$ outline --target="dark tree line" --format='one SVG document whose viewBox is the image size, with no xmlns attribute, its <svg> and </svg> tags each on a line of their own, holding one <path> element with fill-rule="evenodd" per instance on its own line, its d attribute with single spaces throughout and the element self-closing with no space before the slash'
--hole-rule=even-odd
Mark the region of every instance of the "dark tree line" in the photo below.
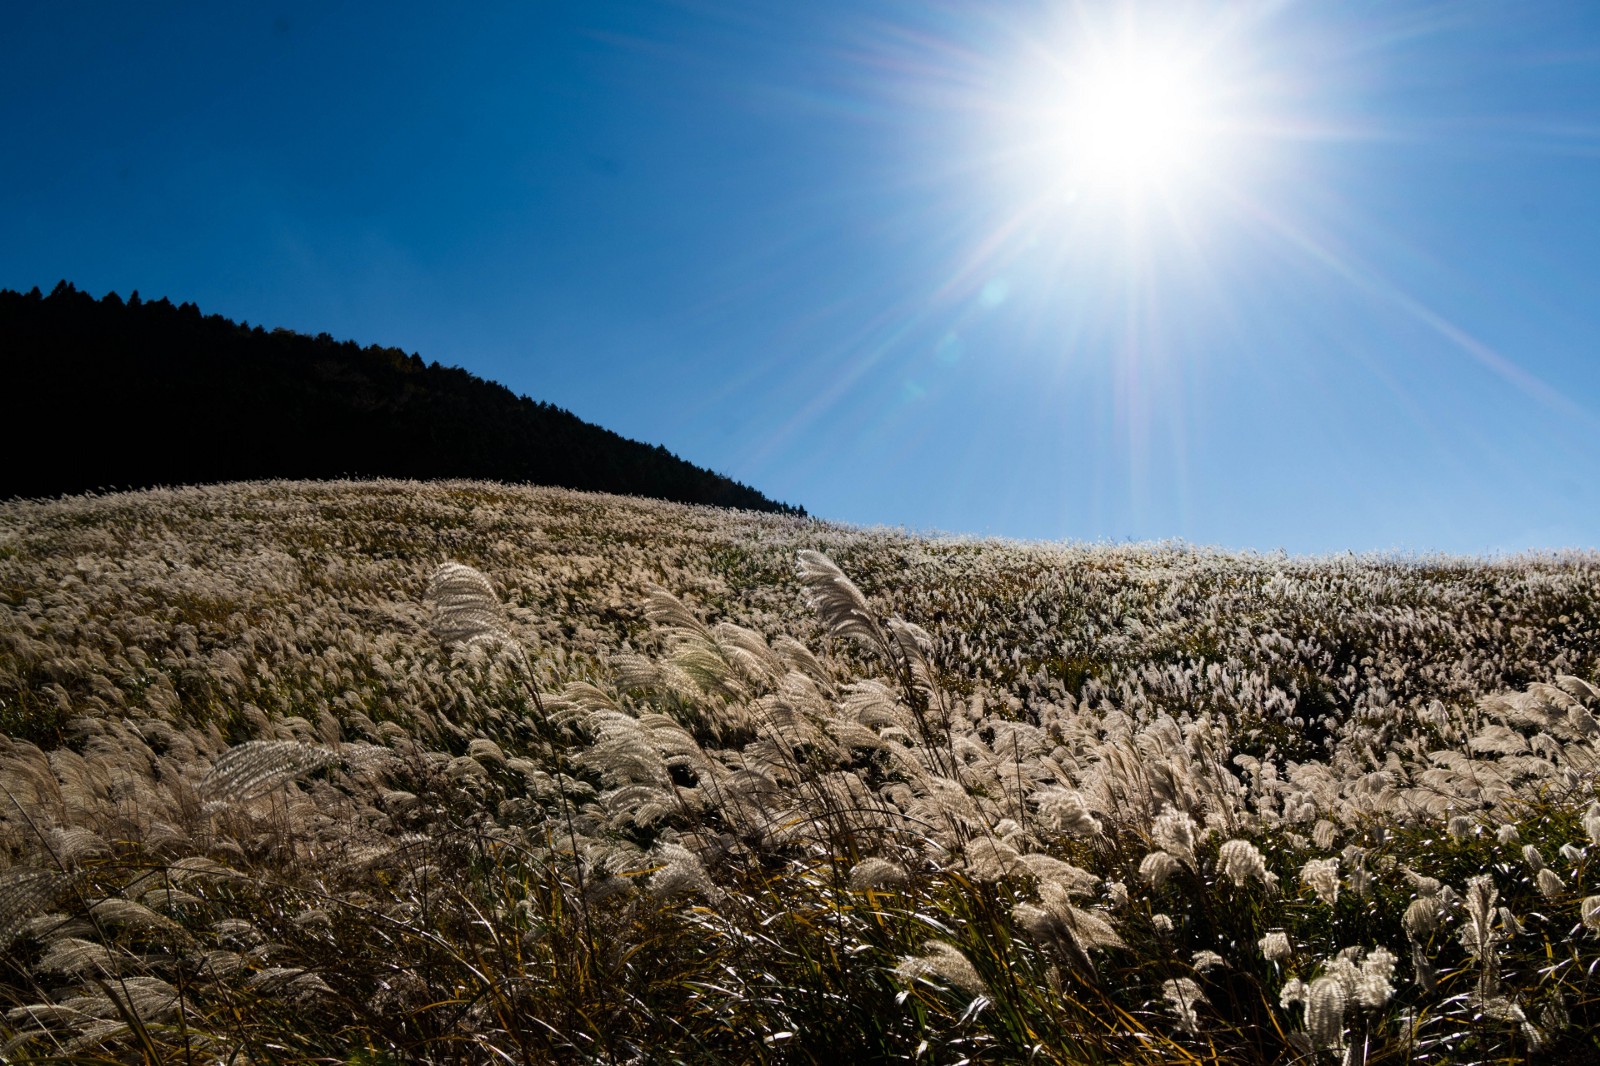
<svg viewBox="0 0 1600 1066">
<path fill-rule="evenodd" d="M 804 514 L 803 509 L 772 501 L 752 488 L 580 419 L 565 410 L 518 396 L 499 384 L 392 349 L 239 324 L 217 315 L 204 316 L 194 304 L 91 296 L 62 281 L 50 294 L 0 292 L 0 496 L 45 496 L 108 489 L 270 478 L 321 479 L 340 477 L 473 478 L 548 485 L 757 510 Z"/>
</svg>

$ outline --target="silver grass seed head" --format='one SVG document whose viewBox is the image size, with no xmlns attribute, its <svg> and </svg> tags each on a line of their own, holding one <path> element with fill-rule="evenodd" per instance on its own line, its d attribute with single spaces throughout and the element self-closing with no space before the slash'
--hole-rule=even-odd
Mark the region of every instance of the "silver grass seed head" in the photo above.
<svg viewBox="0 0 1600 1066">
<path fill-rule="evenodd" d="M 881 857 L 871 857 L 858 862 L 852 869 L 850 875 L 850 887 L 856 891 L 879 891 L 902 888 L 909 883 L 909 877 L 905 868 L 899 864 Z"/>
<path fill-rule="evenodd" d="M 212 805 L 243 803 L 297 777 L 339 763 L 339 756 L 328 748 L 295 740 L 256 740 L 234 746 L 220 756 L 200 784 L 198 791 Z"/>
<path fill-rule="evenodd" d="M 1311 889 L 1318 899 L 1332 907 L 1337 902 L 1340 890 L 1339 861 L 1335 856 L 1330 858 L 1309 860 L 1302 868 L 1300 876 L 1302 885 Z"/>
<path fill-rule="evenodd" d="M 953 945 L 943 941 L 929 940 L 923 946 L 924 955 L 905 957 L 896 968 L 896 973 L 908 980 L 935 978 L 974 996 L 988 996 L 989 988 L 966 955 Z"/>
<path fill-rule="evenodd" d="M 480 764 L 486 766 L 503 767 L 506 763 L 506 757 L 501 747 L 492 740 L 485 738 L 478 738 L 469 742 L 466 754 Z"/>
<path fill-rule="evenodd" d="M 243 947 L 253 947 L 264 943 L 268 937 L 253 923 L 243 918 L 226 918 L 213 923 L 212 928 L 225 943 L 230 943 Z"/>
<path fill-rule="evenodd" d="M 31 917 L 53 904 L 69 880 L 59 872 L 18 866 L 0 872 L 0 949 L 5 948 L 21 933 Z"/>
<path fill-rule="evenodd" d="M 1516 1002 L 1503 996 L 1496 996 L 1482 1001 L 1479 1006 L 1485 1017 L 1499 1023 L 1522 1022 L 1526 1020 L 1526 1014 Z"/>
<path fill-rule="evenodd" d="M 1277 877 L 1266 869 L 1264 858 L 1254 844 L 1243 840 L 1236 839 L 1227 841 L 1220 847 L 1218 855 L 1218 871 L 1237 885 L 1245 885 L 1253 881 L 1263 884 L 1270 890 L 1275 889 Z"/>
<path fill-rule="evenodd" d="M 1013 907 L 1012 916 L 1016 923 L 1038 942 L 1049 943 L 1061 935 L 1059 919 L 1046 908 L 1027 903 L 1018 903 Z"/>
<path fill-rule="evenodd" d="M 1126 944 L 1118 934 L 1112 921 L 1101 911 L 1084 909 L 1069 905 L 1056 908 L 1064 911 L 1066 923 L 1076 940 L 1085 952 L 1119 948 L 1125 948 Z"/>
<path fill-rule="evenodd" d="M 161 979 L 150 976 L 132 976 L 122 978 L 115 983 L 116 990 L 121 994 L 128 1010 L 143 1021 L 160 1024 L 171 1022 L 177 1018 L 180 1007 L 179 994 L 175 988 Z M 104 1016 L 121 1018 L 114 1005 L 107 1003 L 113 1013 Z"/>
<path fill-rule="evenodd" d="M 49 851 L 57 863 L 69 867 L 74 866 L 86 859 L 102 857 L 110 853 L 110 845 L 101 834 L 83 827 L 54 827 L 48 831 Z M 85 807 L 93 802 L 92 798 L 84 796 Z"/>
<path fill-rule="evenodd" d="M 58 1027 L 80 1027 L 96 1023 L 96 1018 L 75 1006 L 51 1003 L 36 1003 L 10 1009 L 5 1012 L 6 1019 L 19 1029 L 29 1023 L 45 1031 Z M 15 1040 L 3 1045 L 8 1051 L 16 1045 Z"/>
<path fill-rule="evenodd" d="M 197 957 L 201 973 L 216 981 L 243 971 L 249 964 L 249 959 L 240 953 L 218 949 L 204 952 Z"/>
<path fill-rule="evenodd" d="M 1558 996 L 1546 1004 L 1540 1011 L 1539 1023 L 1547 1033 L 1558 1033 L 1569 1027 L 1571 1023 L 1570 1014 L 1562 997 Z"/>
<path fill-rule="evenodd" d="M 1411 958 L 1414 983 L 1426 993 L 1432 993 L 1436 987 L 1437 979 L 1437 968 L 1422 945 L 1413 939 L 1411 943 Z"/>
<path fill-rule="evenodd" d="M 1370 1008 L 1380 1007 L 1387 1003 L 1394 993 L 1393 982 L 1397 957 L 1381 946 L 1372 950 L 1362 962 L 1359 972 L 1355 975 L 1353 998 L 1361 1005 Z"/>
<path fill-rule="evenodd" d="M 1020 864 L 1040 882 L 1041 887 L 1054 884 L 1070 895 L 1090 895 L 1100 887 L 1101 881 L 1096 875 L 1075 865 L 1042 853 L 1028 853 L 1018 856 Z"/>
<path fill-rule="evenodd" d="M 274 967 L 264 968 L 251 975 L 247 983 L 254 989 L 292 1002 L 303 1001 L 325 995 L 331 995 L 333 991 L 320 976 L 301 967 Z"/>
<path fill-rule="evenodd" d="M 1152 839 L 1160 848 L 1187 865 L 1193 865 L 1197 826 L 1192 817 L 1186 812 L 1169 807 L 1157 817 L 1152 827 Z"/>
<path fill-rule="evenodd" d="M 702 620 L 679 599 L 663 588 L 652 586 L 648 589 L 645 614 L 648 621 L 658 629 L 679 631 L 674 635 L 681 637 L 691 635 L 707 641 L 711 640 L 711 633 Z"/>
<path fill-rule="evenodd" d="M 1045 882 L 1040 885 L 1040 894 L 1045 910 L 1059 921 L 1080 950 L 1086 953 L 1092 950 L 1126 947 L 1105 912 L 1079 908 L 1072 903 L 1070 889 L 1060 882 Z"/>
<path fill-rule="evenodd" d="M 126 962 L 131 960 L 121 959 L 100 942 L 64 935 L 52 941 L 39 961 L 39 968 L 46 972 L 75 976 L 87 974 L 91 976 L 115 976 L 119 971 L 119 962 Z"/>
<path fill-rule="evenodd" d="M 1344 1019 L 1347 997 L 1345 982 L 1337 975 L 1328 974 L 1316 978 L 1310 983 L 1306 997 L 1306 1030 L 1316 1048 L 1336 1051 L 1344 1046 Z"/>
<path fill-rule="evenodd" d="M 111 897 L 96 901 L 89 907 L 89 914 L 97 922 L 108 927 L 136 930 L 147 935 L 160 935 L 170 940 L 187 942 L 191 939 L 188 933 L 175 921 L 151 910 L 142 904 L 129 899 Z"/>
<path fill-rule="evenodd" d="M 1272 930 L 1259 940 L 1259 948 L 1264 958 L 1272 962 L 1282 962 L 1292 957 L 1293 951 L 1287 932 L 1280 930 Z"/>
<path fill-rule="evenodd" d="M 1099 836 L 1103 831 L 1103 825 L 1089 810 L 1080 792 L 1066 789 L 1051 789 L 1035 795 L 1041 818 L 1063 832 L 1082 837 Z"/>
<path fill-rule="evenodd" d="M 1166 851 L 1158 850 L 1147 854 L 1141 862 L 1139 870 L 1140 876 L 1155 888 L 1159 888 L 1163 885 L 1182 868 L 1178 860 Z"/>
<path fill-rule="evenodd" d="M 1587 928 L 1594 931 L 1600 932 L 1600 895 L 1592 895 L 1584 898 L 1580 904 L 1580 915 L 1581 923 Z"/>
<path fill-rule="evenodd" d="M 509 637 L 504 610 L 488 577 L 471 566 L 452 561 L 442 564 L 430 578 L 426 599 L 432 610 L 430 627 L 436 638 L 444 645 L 466 644 L 485 638 Z"/>
<path fill-rule="evenodd" d="M 1536 883 L 1539 890 L 1546 899 L 1555 899 L 1564 893 L 1566 889 L 1565 883 L 1559 875 L 1549 868 L 1544 868 L 1539 870 L 1536 876 Z"/>
<path fill-rule="evenodd" d="M 670 898 L 687 894 L 698 895 L 714 903 L 719 901 L 726 895 L 711 880 L 700 858 L 681 845 L 669 843 L 659 847 L 652 857 L 666 862 L 650 878 L 650 893 L 657 898 Z"/>
<path fill-rule="evenodd" d="M 857 639 L 886 655 L 891 653 L 888 638 L 861 591 L 830 558 L 815 550 L 802 550 L 797 556 L 797 572 L 812 608 L 833 635 Z"/>
<path fill-rule="evenodd" d="M 1491 876 L 1486 873 L 1469 878 L 1464 899 L 1464 907 L 1468 919 L 1478 925 L 1486 927 L 1492 923 L 1498 898 L 1498 891 Z"/>
<path fill-rule="evenodd" d="M 965 850 L 966 865 L 968 870 L 975 879 L 986 882 L 996 882 L 1004 879 L 1020 868 L 1020 854 L 1016 849 L 1001 841 L 984 835 L 969 842 Z"/>
<path fill-rule="evenodd" d="M 144 892 L 138 901 L 148 907 L 154 908 L 159 907 L 169 908 L 200 906 L 205 902 L 202 897 L 175 887 L 170 884 L 164 884 Z"/>
<path fill-rule="evenodd" d="M 1479 875 L 1469 879 L 1464 901 L 1465 921 L 1458 933 L 1458 938 L 1465 950 L 1476 959 L 1489 963 L 1496 957 L 1498 944 L 1502 937 L 1501 931 L 1494 928 L 1497 909 L 1495 905 L 1498 894 L 1489 875 Z"/>
<path fill-rule="evenodd" d="M 1600 846 L 1600 802 L 1591 802 L 1583 816 L 1582 823 L 1589 842 L 1593 845 Z"/>
<path fill-rule="evenodd" d="M 1191 1034 L 1199 1033 L 1201 1027 L 1197 1007 L 1208 1002 L 1197 982 L 1187 977 L 1180 977 L 1163 982 L 1162 995 L 1179 1028 Z"/>
<path fill-rule="evenodd" d="M 1429 937 L 1437 930 L 1440 919 L 1440 907 L 1437 898 L 1433 896 L 1424 896 L 1414 900 L 1408 905 L 1402 920 L 1402 926 L 1409 939 L 1415 942 L 1421 942 Z"/>
<path fill-rule="evenodd" d="M 1568 674 L 1557 674 L 1555 684 L 1579 701 L 1600 700 L 1600 690 L 1587 681 L 1574 675 Z M 1569 620 L 1564 616 L 1561 620 L 1564 624 Z"/>
<path fill-rule="evenodd" d="M 1094 966 L 1090 953 L 1111 948 L 1123 948 L 1125 944 L 1102 913 L 1078 908 L 1069 903 L 1064 891 L 1044 892 L 1043 907 L 1020 902 L 1013 909 L 1013 920 L 1040 945 L 1057 953 L 1082 970 L 1092 973 Z"/>
</svg>

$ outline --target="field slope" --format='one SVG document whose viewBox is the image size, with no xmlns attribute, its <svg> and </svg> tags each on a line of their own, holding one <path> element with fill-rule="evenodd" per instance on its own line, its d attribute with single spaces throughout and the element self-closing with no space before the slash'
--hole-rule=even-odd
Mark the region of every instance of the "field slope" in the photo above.
<svg viewBox="0 0 1600 1066">
<path fill-rule="evenodd" d="M 0 504 L 0 1058 L 18 1062 L 840 1062 L 1273 1063 L 1594 1062 L 1600 1055 L 1600 791 L 1600 556 L 1582 553 L 1500 559 L 1260 556 L 1173 546 L 1065 546 L 922 538 L 802 519 L 490 482 L 263 482 Z"/>
</svg>

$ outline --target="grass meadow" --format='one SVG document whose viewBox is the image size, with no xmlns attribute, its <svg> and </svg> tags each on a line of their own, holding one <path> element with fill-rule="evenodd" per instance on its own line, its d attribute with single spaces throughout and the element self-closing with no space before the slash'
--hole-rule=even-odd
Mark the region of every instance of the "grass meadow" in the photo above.
<svg viewBox="0 0 1600 1066">
<path fill-rule="evenodd" d="M 1595 1063 L 1600 1048 L 1600 555 L 1297 558 L 1162 545 L 1041 545 L 919 536 L 775 516 L 488 483 L 262 483 L 0 504 L 0 1060 L 22 1063 L 1305 1063 Z"/>
</svg>

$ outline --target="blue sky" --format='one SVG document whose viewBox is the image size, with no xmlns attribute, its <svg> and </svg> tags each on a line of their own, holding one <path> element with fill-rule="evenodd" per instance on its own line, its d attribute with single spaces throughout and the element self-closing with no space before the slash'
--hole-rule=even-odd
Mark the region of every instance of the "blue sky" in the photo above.
<svg viewBox="0 0 1600 1066">
<path fill-rule="evenodd" d="M 555 2 L 515 4 L 44 4 L 12 10 L 0 46 L 0 286 L 23 289 L 65 278 L 92 292 L 170 296 L 234 318 L 405 348 L 473 371 L 840 521 L 1039 539 L 1166 539 L 1294 552 L 1392 550 L 1482 553 L 1600 543 L 1600 4 L 1527 2 L 1210 4 Z M 1110 171 L 1089 145 L 1150 126 Z"/>
</svg>

